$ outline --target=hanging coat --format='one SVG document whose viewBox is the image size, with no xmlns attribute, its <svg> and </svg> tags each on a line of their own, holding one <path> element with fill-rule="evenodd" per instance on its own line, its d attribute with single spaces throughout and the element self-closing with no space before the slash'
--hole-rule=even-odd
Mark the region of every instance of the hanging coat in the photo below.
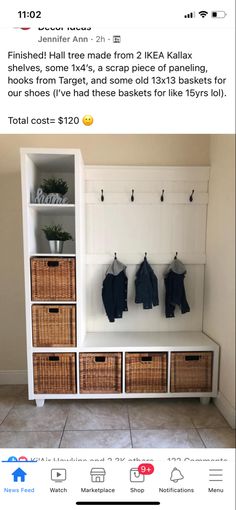
<svg viewBox="0 0 236 510">
<path fill-rule="evenodd" d="M 105 278 L 103 282 L 102 293 L 102 298 L 106 313 L 110 322 L 114 322 L 115 319 L 122 318 L 123 312 L 128 310 L 127 303 L 127 294 L 128 280 L 126 274 L 126 266 L 120 262 L 116 258 L 114 260 L 107 270 Z"/>
<path fill-rule="evenodd" d="M 158 291 L 158 281 L 156 276 L 152 268 L 145 258 L 141 264 L 136 274 L 135 285 L 135 303 L 143 303 L 143 309 L 150 309 L 154 306 L 156 306 L 159 304 Z"/>
<path fill-rule="evenodd" d="M 175 317 L 175 306 L 178 305 L 179 306 L 182 314 L 189 312 L 190 310 L 186 297 L 184 284 L 184 280 L 186 272 L 185 266 L 178 260 L 174 260 L 169 267 L 164 279 L 166 292 L 165 301 L 165 314 L 167 318 Z"/>
</svg>

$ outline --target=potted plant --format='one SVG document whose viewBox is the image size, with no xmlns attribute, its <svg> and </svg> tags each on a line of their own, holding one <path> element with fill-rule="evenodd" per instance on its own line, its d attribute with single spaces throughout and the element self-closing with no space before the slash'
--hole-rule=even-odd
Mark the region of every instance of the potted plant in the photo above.
<svg viewBox="0 0 236 510">
<path fill-rule="evenodd" d="M 46 238 L 49 242 L 50 249 L 51 253 L 62 253 L 63 249 L 64 242 L 68 240 L 73 240 L 73 239 L 70 233 L 62 230 L 62 225 L 58 224 L 59 225 L 50 225 L 46 226 L 41 230 L 45 233 Z"/>
<path fill-rule="evenodd" d="M 55 193 L 60 195 L 63 196 L 67 193 L 68 189 L 68 185 L 67 182 L 60 178 L 56 178 L 52 177 L 48 179 L 44 179 L 42 184 L 41 187 L 44 193 L 48 195 L 48 194 Z"/>
</svg>

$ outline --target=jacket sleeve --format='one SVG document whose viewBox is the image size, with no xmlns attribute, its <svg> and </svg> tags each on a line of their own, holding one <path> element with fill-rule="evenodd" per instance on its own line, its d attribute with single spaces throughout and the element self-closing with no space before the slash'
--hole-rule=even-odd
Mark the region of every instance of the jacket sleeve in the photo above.
<svg viewBox="0 0 236 510">
<path fill-rule="evenodd" d="M 123 292 L 123 311 L 128 311 L 127 299 L 128 289 L 128 279 L 125 273 L 124 274 Z"/>
<path fill-rule="evenodd" d="M 170 273 L 168 273 L 165 277 L 164 281 L 165 285 L 166 294 L 165 297 L 165 312 L 166 318 L 170 318 L 175 317 L 175 313 L 174 315 L 175 310 L 175 306 L 172 301 L 172 278 Z"/>
<path fill-rule="evenodd" d="M 181 313 L 183 314 L 189 312 L 190 312 L 190 308 L 186 298 L 185 288 L 184 284 L 184 280 L 182 284 L 182 289 L 181 304 L 180 309 L 181 307 Z"/>
<path fill-rule="evenodd" d="M 108 274 L 105 278 L 103 282 L 102 293 L 102 298 L 106 313 L 110 322 L 114 322 L 115 320 L 115 306 L 113 292 L 113 279 L 112 275 Z"/>
<path fill-rule="evenodd" d="M 151 278 L 152 296 L 152 302 L 153 306 L 155 306 L 159 305 L 158 287 L 158 280 L 153 270 L 151 274 Z"/>
</svg>

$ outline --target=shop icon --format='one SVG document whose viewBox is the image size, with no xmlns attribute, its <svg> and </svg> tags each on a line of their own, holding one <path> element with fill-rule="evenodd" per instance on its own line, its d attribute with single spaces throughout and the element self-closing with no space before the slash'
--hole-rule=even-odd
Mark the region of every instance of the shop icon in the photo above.
<svg viewBox="0 0 236 510">
<path fill-rule="evenodd" d="M 91 477 L 91 481 L 94 483 L 100 483 L 105 481 L 105 477 L 106 473 L 104 468 L 100 468 L 99 467 L 95 468 L 92 468 L 90 472 Z"/>
<path fill-rule="evenodd" d="M 144 482 L 145 480 L 145 476 L 141 473 L 139 472 L 138 468 L 131 468 L 130 471 L 130 482 Z"/>
</svg>

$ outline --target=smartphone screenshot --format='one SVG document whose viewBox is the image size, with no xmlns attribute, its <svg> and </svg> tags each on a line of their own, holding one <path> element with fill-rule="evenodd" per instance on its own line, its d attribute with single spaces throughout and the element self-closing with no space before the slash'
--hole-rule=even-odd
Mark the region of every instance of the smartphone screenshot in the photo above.
<svg viewBox="0 0 236 510">
<path fill-rule="evenodd" d="M 193 509 L 212 507 L 218 510 L 235 508 L 235 140 L 235 9 L 233 0 L 181 1 L 162 4 L 153 0 L 112 3 L 106 0 L 52 4 L 45 1 L 19 3 L 14 0 L 5 6 L 0 22 L 0 105 L 0 234 L 0 506 L 10 510 L 20 507 L 31 509 L 50 505 L 58 509 L 134 508 Z"/>
</svg>

